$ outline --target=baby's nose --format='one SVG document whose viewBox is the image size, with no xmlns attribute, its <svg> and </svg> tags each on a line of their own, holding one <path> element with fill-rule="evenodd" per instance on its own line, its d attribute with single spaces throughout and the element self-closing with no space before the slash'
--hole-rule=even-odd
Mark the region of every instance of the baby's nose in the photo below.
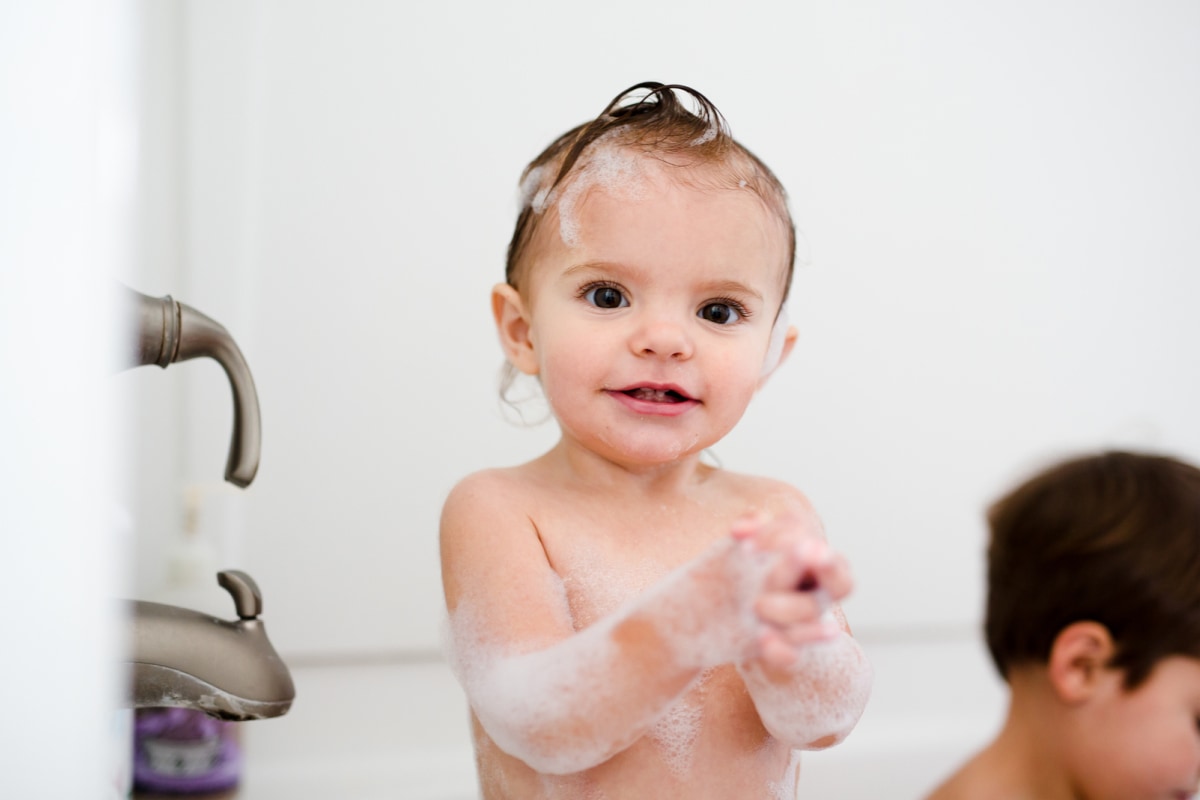
<svg viewBox="0 0 1200 800">
<path fill-rule="evenodd" d="M 630 342 L 631 348 L 638 356 L 655 357 L 680 360 L 690 358 L 693 353 L 693 343 L 685 328 L 679 322 L 665 318 L 658 318 L 647 321 L 637 329 Z"/>
</svg>

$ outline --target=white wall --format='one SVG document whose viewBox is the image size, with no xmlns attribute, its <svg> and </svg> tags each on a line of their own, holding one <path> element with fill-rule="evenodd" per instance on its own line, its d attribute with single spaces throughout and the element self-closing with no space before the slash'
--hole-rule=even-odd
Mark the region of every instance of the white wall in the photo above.
<svg viewBox="0 0 1200 800">
<path fill-rule="evenodd" d="M 736 136 L 773 166 L 787 187 L 806 247 L 796 275 L 790 314 L 802 333 L 798 349 L 717 453 L 731 469 L 778 475 L 808 491 L 860 578 L 847 610 L 867 648 L 904 646 L 936 672 L 941 646 L 974 643 L 982 596 L 982 507 L 1041 460 L 1081 448 L 1124 446 L 1163 449 L 1200 462 L 1200 380 L 1196 368 L 1200 193 L 1200 7 L 1187 2 L 826 2 L 721 4 L 618 1 L 577 11 L 553 2 L 451 4 L 305 1 L 179 2 L 178 51 L 158 55 L 177 69 L 179 273 L 164 281 L 148 271 L 142 291 L 172 294 L 222 322 L 238 339 L 257 381 L 263 413 L 263 459 L 258 478 L 246 493 L 219 501 L 221 517 L 240 532 L 224 549 L 263 586 L 271 636 L 298 663 L 436 654 L 441 603 L 435 539 L 441 499 L 457 479 L 475 468 L 527 460 L 553 441 L 553 428 L 521 429 L 502 422 L 494 386 L 501 355 L 489 322 L 488 288 L 501 278 L 520 169 L 554 136 L 597 113 L 616 92 L 644 79 L 688 83 L 708 95 L 728 117 Z M 175 486 L 215 481 L 223 469 L 229 422 L 229 392 L 216 365 L 179 365 L 181 427 Z M 170 531 L 139 529 L 143 554 L 163 548 Z M 989 681 L 978 717 L 991 722 L 1000 695 Z M 162 559 L 142 556 L 137 580 L 148 588 Z M 984 663 L 954 689 L 991 680 Z"/>
<path fill-rule="evenodd" d="M 5 569 L 0 584 L 0 731 L 3 795 L 26 798 L 117 798 L 130 779 L 127 760 L 130 714 L 117 712 L 120 687 L 118 623 L 112 598 L 125 591 L 126 526 L 120 504 L 125 458 L 121 441 L 126 418 L 110 386 L 116 345 L 111 279 L 132 244 L 132 164 L 137 147 L 136 90 L 132 52 L 137 20 L 129 2 L 51 2 L 0 5 L 0 564 Z"/>
</svg>

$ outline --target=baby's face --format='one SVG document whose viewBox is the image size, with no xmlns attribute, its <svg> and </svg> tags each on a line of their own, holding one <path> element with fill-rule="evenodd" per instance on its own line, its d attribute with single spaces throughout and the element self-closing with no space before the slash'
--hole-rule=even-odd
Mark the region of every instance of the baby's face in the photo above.
<svg viewBox="0 0 1200 800">
<path fill-rule="evenodd" d="M 542 388 L 567 438 L 618 463 L 652 466 L 696 453 L 721 439 L 737 422 L 758 387 L 769 338 L 783 298 L 788 241 L 786 229 L 753 192 L 743 188 L 696 188 L 681 184 L 655 162 L 642 159 L 631 184 L 594 184 L 575 194 L 569 208 L 569 226 L 556 224 L 553 209 L 532 245 L 523 290 Z"/>
<path fill-rule="evenodd" d="M 1082 726 L 1079 745 L 1072 748 L 1077 760 L 1075 770 L 1089 800 L 1183 800 L 1195 796 L 1200 778 L 1200 658 L 1170 657 L 1159 663 L 1146 681 L 1131 692 L 1124 689 L 1119 670 L 1106 670 L 1105 687 L 1099 703 L 1090 707 Z"/>
</svg>

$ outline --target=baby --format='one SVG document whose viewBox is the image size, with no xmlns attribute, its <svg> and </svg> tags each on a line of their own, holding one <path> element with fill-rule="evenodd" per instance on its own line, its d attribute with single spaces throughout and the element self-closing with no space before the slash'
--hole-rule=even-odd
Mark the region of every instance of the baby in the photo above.
<svg viewBox="0 0 1200 800">
<path fill-rule="evenodd" d="M 510 370 L 536 377 L 562 434 L 554 448 L 525 465 L 476 473 L 457 484 L 446 501 L 441 521 L 441 554 L 453 661 L 470 703 L 479 777 L 484 799 L 795 798 L 799 771 L 798 749 L 830 747 L 851 732 L 867 701 L 872 673 L 837 604 L 853 587 L 847 563 L 825 543 L 820 523 L 803 494 L 780 481 L 728 472 L 702 460 L 702 452 L 724 438 L 796 340 L 781 310 L 791 282 L 795 235 L 782 186 L 766 166 L 731 137 L 710 101 L 687 87 L 645 83 L 620 94 L 596 119 L 562 135 L 524 171 L 522 210 L 508 251 L 507 282 L 494 287 L 491 307 Z"/>
<path fill-rule="evenodd" d="M 1200 470 L 1168 457 L 1115 452 L 1068 461 L 1037 475 L 996 503 L 991 509 L 986 634 L 992 657 L 1011 690 L 1008 717 L 999 735 L 930 796 L 929 800 L 1184 800 L 1195 795 L 1200 778 Z"/>
</svg>

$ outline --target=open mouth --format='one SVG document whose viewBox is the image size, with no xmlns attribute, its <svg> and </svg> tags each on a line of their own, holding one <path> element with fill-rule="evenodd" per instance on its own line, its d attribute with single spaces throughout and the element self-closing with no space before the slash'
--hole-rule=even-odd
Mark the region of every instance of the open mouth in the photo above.
<svg viewBox="0 0 1200 800">
<path fill-rule="evenodd" d="M 659 389 L 647 387 L 637 387 L 621 391 L 621 393 L 634 399 L 647 402 L 662 403 L 678 403 L 687 402 L 690 398 L 673 389 Z"/>
</svg>

